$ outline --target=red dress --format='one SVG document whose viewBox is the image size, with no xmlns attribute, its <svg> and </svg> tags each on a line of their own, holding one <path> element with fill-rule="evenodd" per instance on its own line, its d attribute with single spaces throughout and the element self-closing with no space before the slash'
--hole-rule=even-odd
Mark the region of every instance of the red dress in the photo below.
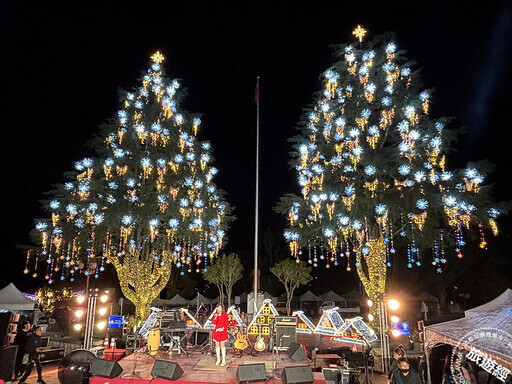
<svg viewBox="0 0 512 384">
<path fill-rule="evenodd" d="M 218 342 L 226 341 L 228 339 L 228 335 L 227 330 L 229 324 L 227 312 L 224 312 L 220 315 L 214 315 L 212 322 L 215 326 L 215 328 L 212 335 L 213 339 Z"/>
</svg>

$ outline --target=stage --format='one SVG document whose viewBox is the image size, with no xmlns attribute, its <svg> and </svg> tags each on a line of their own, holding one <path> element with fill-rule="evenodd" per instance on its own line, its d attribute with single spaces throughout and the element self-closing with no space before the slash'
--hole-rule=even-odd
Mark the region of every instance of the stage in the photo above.
<svg viewBox="0 0 512 384">
<path fill-rule="evenodd" d="M 228 351 L 226 355 L 227 366 L 223 367 L 215 365 L 216 358 L 214 354 L 210 356 L 198 346 L 187 346 L 186 351 L 190 356 L 184 355 L 165 356 L 165 350 L 159 350 L 155 356 L 151 356 L 142 348 L 118 361 L 123 371 L 116 379 L 110 379 L 98 377 L 91 378 L 90 384 L 148 384 L 152 378 L 151 384 L 168 384 L 169 380 L 153 379 L 151 375 L 151 371 L 156 360 L 170 361 L 178 364 L 183 371 L 183 375 L 174 382 L 192 384 L 218 383 L 237 384 L 237 368 L 242 365 L 264 363 L 266 370 L 266 381 L 271 381 L 276 384 L 280 384 L 283 368 L 288 367 L 307 366 L 312 368 L 314 384 L 327 384 L 332 383 L 324 378 L 321 368 L 335 368 L 340 362 L 341 356 L 335 353 L 325 354 L 316 354 L 312 360 L 307 358 L 301 361 L 293 361 L 285 351 L 274 352 L 264 351 L 260 353 L 256 352 L 251 355 L 246 351 L 239 357 Z M 309 354 L 314 350 L 328 352 L 339 347 L 340 343 L 319 335 L 311 335 L 299 334 L 297 338 L 298 342 L 304 344 Z"/>
</svg>

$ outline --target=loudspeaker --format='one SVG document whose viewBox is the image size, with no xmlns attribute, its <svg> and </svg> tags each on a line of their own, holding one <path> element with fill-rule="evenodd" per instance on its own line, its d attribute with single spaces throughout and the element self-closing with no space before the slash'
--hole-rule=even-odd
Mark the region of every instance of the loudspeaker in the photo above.
<svg viewBox="0 0 512 384">
<path fill-rule="evenodd" d="M 89 371 L 90 375 L 94 376 L 98 376 L 110 378 L 116 378 L 121 374 L 123 370 L 121 366 L 119 365 L 117 361 L 114 361 L 96 358 L 91 365 Z"/>
<path fill-rule="evenodd" d="M 151 371 L 152 377 L 156 378 L 160 378 L 173 381 L 179 379 L 183 375 L 183 371 L 179 364 L 173 362 L 161 360 L 156 360 Z"/>
<path fill-rule="evenodd" d="M 17 345 L 10 345 L 12 346 L 0 347 L 0 379 L 6 382 L 11 381 L 14 377 L 14 373 L 15 363 L 18 347 Z"/>
<path fill-rule="evenodd" d="M 341 373 L 339 369 L 335 368 L 328 368 L 322 367 L 322 372 L 326 381 L 331 381 L 335 383 L 335 384 L 339 384 L 341 379 Z"/>
<path fill-rule="evenodd" d="M 266 369 L 264 363 L 259 363 L 257 364 L 251 364 L 239 365 L 236 372 L 236 377 L 238 382 L 266 382 Z"/>
<path fill-rule="evenodd" d="M 310 366 L 296 366 L 294 367 L 285 367 L 282 374 L 281 379 L 284 384 L 296 384 L 294 383 L 301 384 L 312 384 L 314 380 L 313 377 L 312 370 Z"/>
<path fill-rule="evenodd" d="M 306 355 L 300 344 L 291 342 L 288 348 L 287 353 L 290 358 L 295 361 L 301 361 L 306 359 Z"/>
<path fill-rule="evenodd" d="M 293 326 L 284 326 L 276 325 L 276 346 L 279 347 L 289 347 L 291 343 L 296 343 L 296 326 L 292 325 Z"/>
<path fill-rule="evenodd" d="M 11 317 L 11 312 L 0 312 L 0 346 L 6 344 L 6 337 L 8 333 L 8 329 Z"/>
</svg>

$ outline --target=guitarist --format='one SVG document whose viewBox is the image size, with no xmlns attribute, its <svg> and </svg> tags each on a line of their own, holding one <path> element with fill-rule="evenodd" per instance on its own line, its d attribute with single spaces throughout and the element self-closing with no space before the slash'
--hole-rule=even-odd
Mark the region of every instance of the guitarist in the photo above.
<svg viewBox="0 0 512 384">
<path fill-rule="evenodd" d="M 226 366 L 226 361 L 225 357 L 226 355 L 226 350 L 225 343 L 228 337 L 227 329 L 229 325 L 228 315 L 224 310 L 223 304 L 219 304 L 216 308 L 213 317 L 212 322 L 215 326 L 212 336 L 213 340 L 215 340 L 216 348 L 216 354 L 217 358 L 216 365 Z M 222 354 L 222 362 L 221 359 L 221 352 Z"/>
</svg>

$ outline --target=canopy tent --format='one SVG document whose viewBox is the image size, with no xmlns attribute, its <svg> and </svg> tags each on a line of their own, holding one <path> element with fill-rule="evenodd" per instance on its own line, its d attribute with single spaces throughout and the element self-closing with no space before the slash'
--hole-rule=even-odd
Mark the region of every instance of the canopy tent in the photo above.
<svg viewBox="0 0 512 384">
<path fill-rule="evenodd" d="M 485 312 L 490 309 L 494 308 L 502 304 L 505 304 L 512 301 L 512 289 L 509 288 L 495 299 L 487 303 L 482 305 L 465 311 L 465 317 L 469 318 L 480 313 Z"/>
<path fill-rule="evenodd" d="M 318 296 L 324 301 L 342 302 L 346 304 L 347 300 L 343 297 L 334 292 L 334 291 L 331 290 L 327 292 Z"/>
<path fill-rule="evenodd" d="M 506 302 L 493 307 L 472 316 L 437 324 L 432 325 L 425 328 L 425 347 L 430 348 L 439 344 L 460 345 L 465 349 L 469 350 L 474 347 L 488 354 L 500 364 L 504 366 L 512 366 L 512 353 L 510 347 L 506 342 L 500 342 L 490 337 L 478 337 L 474 336 L 471 342 L 465 341 L 468 334 L 473 331 L 477 332 L 480 329 L 487 329 L 492 328 L 510 334 L 512 333 L 512 299 Z"/>
<path fill-rule="evenodd" d="M 201 304 L 206 305 L 210 305 L 212 302 L 212 300 L 204 296 L 200 293 L 197 296 L 192 299 L 188 301 L 188 305 L 193 306 L 198 306 L 198 301 L 199 303 L 199 307 Z"/>
<path fill-rule="evenodd" d="M 178 294 L 177 293 L 174 297 L 169 300 L 169 304 L 173 306 L 178 306 L 187 305 L 188 301 L 184 298 L 182 297 Z"/>
<path fill-rule="evenodd" d="M 302 302 L 308 302 L 306 301 L 315 302 L 319 302 L 323 301 L 320 297 L 314 294 L 309 290 L 308 291 L 303 294 L 304 295 L 299 296 L 299 301 Z"/>
<path fill-rule="evenodd" d="M 16 288 L 13 283 L 11 283 L 1 290 L 0 291 L 0 309 L 3 309 L 11 311 L 20 311 L 24 310 L 29 311 L 33 311 L 36 303 L 32 300 L 24 296 L 23 293 Z"/>
<path fill-rule="evenodd" d="M 168 307 L 172 306 L 172 305 L 168 299 L 155 298 L 151 303 L 151 306 L 154 307 Z"/>
</svg>

